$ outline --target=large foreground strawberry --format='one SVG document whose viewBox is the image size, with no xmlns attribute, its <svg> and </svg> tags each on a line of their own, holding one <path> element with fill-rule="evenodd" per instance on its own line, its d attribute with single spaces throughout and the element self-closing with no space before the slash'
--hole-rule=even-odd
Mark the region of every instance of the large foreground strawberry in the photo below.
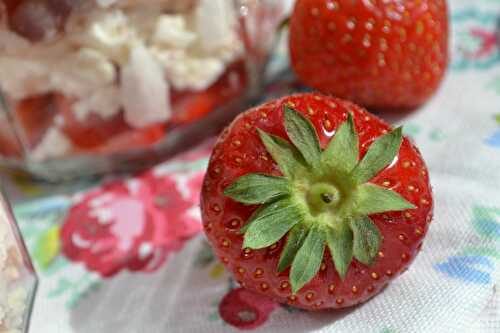
<svg viewBox="0 0 500 333">
<path fill-rule="evenodd" d="M 269 296 L 280 302 L 307 309 L 317 309 L 351 306 L 367 300 L 408 267 L 420 248 L 432 217 L 433 200 L 426 167 L 417 149 L 401 133 L 401 129 L 391 130 L 387 124 L 352 103 L 316 94 L 303 94 L 270 102 L 240 115 L 220 137 L 214 149 L 202 190 L 202 214 L 205 231 L 219 258 L 233 273 L 238 282 L 244 287 Z"/>
<path fill-rule="evenodd" d="M 442 80 L 448 61 L 448 18 L 446 0 L 371 0 L 363 1 L 341 0 L 297 0 L 290 24 L 290 51 L 293 67 L 302 82 L 322 92 L 351 100 L 366 107 L 381 109 L 407 109 L 417 107 L 426 101 L 434 94 Z"/>
</svg>

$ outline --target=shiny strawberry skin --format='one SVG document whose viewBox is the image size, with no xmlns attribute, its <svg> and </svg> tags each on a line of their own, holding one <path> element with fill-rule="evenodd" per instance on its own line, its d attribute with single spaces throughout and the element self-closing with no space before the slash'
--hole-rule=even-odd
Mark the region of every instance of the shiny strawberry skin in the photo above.
<svg viewBox="0 0 500 333">
<path fill-rule="evenodd" d="M 391 0 L 385 1 L 377 0 L 363 1 L 341 0 L 298 0 L 291 18 L 290 29 L 290 51 L 293 68 L 302 82 L 324 93 L 347 99 L 369 108 L 378 109 L 412 109 L 426 102 L 437 90 L 444 76 L 448 61 L 448 16 L 446 0 Z"/>
<path fill-rule="evenodd" d="M 339 124 L 346 120 L 348 111 L 353 114 L 356 128 L 360 136 L 360 156 L 364 155 L 369 145 L 378 137 L 390 129 L 389 125 L 352 103 L 316 94 L 302 94 L 270 102 L 241 114 L 221 135 L 214 149 L 203 185 L 201 203 L 204 230 L 218 257 L 234 275 L 235 279 L 244 287 L 270 297 L 279 302 L 310 310 L 349 307 L 363 302 L 380 292 L 387 283 L 406 270 L 420 250 L 424 236 L 432 219 L 433 199 L 426 166 L 417 148 L 406 137 L 394 163 L 377 175 L 371 182 L 398 192 L 418 208 L 411 210 L 370 216 L 382 233 L 383 243 L 378 257 L 373 266 L 368 267 L 355 260 L 351 263 L 345 279 L 341 280 L 334 267 L 329 253 L 325 253 L 323 264 L 319 273 L 294 296 L 290 290 L 289 269 L 279 275 L 276 268 L 284 243 L 284 239 L 273 245 L 261 250 L 242 249 L 243 238 L 239 231 L 257 207 L 242 205 L 223 195 L 224 189 L 240 176 L 250 173 L 281 175 L 278 167 L 261 143 L 256 128 L 286 138 L 282 109 L 284 105 L 293 105 L 295 109 L 305 115 L 314 125 L 324 148 L 330 140 Z"/>
</svg>

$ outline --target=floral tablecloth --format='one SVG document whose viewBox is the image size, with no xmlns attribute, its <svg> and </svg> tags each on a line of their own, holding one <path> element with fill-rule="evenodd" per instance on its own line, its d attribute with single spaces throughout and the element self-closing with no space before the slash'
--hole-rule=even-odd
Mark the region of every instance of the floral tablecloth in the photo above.
<svg viewBox="0 0 500 333">
<path fill-rule="evenodd" d="M 381 295 L 364 305 L 343 311 L 312 313 L 298 311 L 241 290 L 212 255 L 201 231 L 198 203 L 198 196 L 212 141 L 208 141 L 199 147 L 138 176 L 98 184 L 84 181 L 54 188 L 31 183 L 14 176 L 8 184 L 9 193 L 15 202 L 15 213 L 41 280 L 31 323 L 31 332 L 169 332 L 231 332 L 236 330 L 234 325 L 259 332 L 365 332 L 387 333 L 428 332 L 500 332 L 500 306 L 498 292 L 500 260 L 500 50 L 498 46 L 497 24 L 500 13 L 500 0 L 452 0 L 453 59 L 449 73 L 439 94 L 422 109 L 401 119 L 390 119 L 396 123 L 406 123 L 405 132 L 416 141 L 428 163 L 435 193 L 435 218 L 422 251 L 413 266 Z M 285 48 L 281 47 L 272 61 L 270 79 L 280 77 L 269 86 L 269 95 L 280 94 L 295 88 L 280 71 L 288 65 Z M 245 320 L 241 321 L 243 308 Z"/>
</svg>

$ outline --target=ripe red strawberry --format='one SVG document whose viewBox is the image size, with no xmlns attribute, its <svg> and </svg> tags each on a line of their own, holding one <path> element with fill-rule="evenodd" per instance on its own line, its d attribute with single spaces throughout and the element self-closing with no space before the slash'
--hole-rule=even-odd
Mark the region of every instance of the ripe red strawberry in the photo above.
<svg viewBox="0 0 500 333">
<path fill-rule="evenodd" d="M 351 100 L 368 108 L 383 109 L 411 109 L 424 103 L 435 93 L 443 78 L 448 61 L 448 18 L 446 0 L 371 0 L 363 1 L 341 0 L 298 0 L 291 18 L 290 27 L 290 51 L 293 67 L 302 82 L 322 92 Z"/>
<path fill-rule="evenodd" d="M 352 103 L 318 94 L 302 94 L 270 102 L 240 115 L 220 137 L 214 149 L 203 185 L 201 202 L 204 228 L 216 254 L 244 287 L 269 296 L 280 302 L 307 309 L 337 308 L 350 306 L 366 301 L 407 268 L 419 250 L 432 217 L 433 200 L 426 166 L 417 149 L 401 133 L 401 128 L 392 131 L 387 124 Z"/>
</svg>

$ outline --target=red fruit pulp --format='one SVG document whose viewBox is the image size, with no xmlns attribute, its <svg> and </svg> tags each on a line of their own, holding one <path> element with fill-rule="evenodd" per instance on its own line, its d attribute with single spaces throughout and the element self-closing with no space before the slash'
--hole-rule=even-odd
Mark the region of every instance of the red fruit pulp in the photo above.
<svg viewBox="0 0 500 333">
<path fill-rule="evenodd" d="M 174 116 L 170 123 L 174 126 L 191 123 L 203 117 L 217 108 L 222 106 L 226 103 L 239 96 L 243 93 L 247 79 L 244 61 L 239 61 L 228 67 L 224 75 L 215 83 L 205 91 L 197 92 L 186 91 L 182 92 L 173 92 L 172 97 L 172 104 Z"/>
<path fill-rule="evenodd" d="M 125 121 L 122 112 L 109 118 L 104 118 L 92 112 L 83 119 L 77 118 L 72 109 L 72 100 L 58 93 L 53 93 L 27 98 L 18 103 L 15 113 L 31 148 L 35 147 L 43 138 L 49 128 L 53 126 L 59 127 L 70 140 L 75 147 L 73 153 L 108 153 L 121 152 L 131 149 L 147 147 L 158 142 L 165 137 L 166 129 L 195 122 L 221 106 L 242 94 L 245 87 L 247 78 L 244 64 L 241 60 L 228 67 L 226 73 L 215 83 L 205 91 L 197 92 L 173 92 L 171 101 L 174 115 L 168 122 L 156 124 L 140 129 L 131 128 Z M 2 140 L 0 145 L 6 146 Z"/>
</svg>

